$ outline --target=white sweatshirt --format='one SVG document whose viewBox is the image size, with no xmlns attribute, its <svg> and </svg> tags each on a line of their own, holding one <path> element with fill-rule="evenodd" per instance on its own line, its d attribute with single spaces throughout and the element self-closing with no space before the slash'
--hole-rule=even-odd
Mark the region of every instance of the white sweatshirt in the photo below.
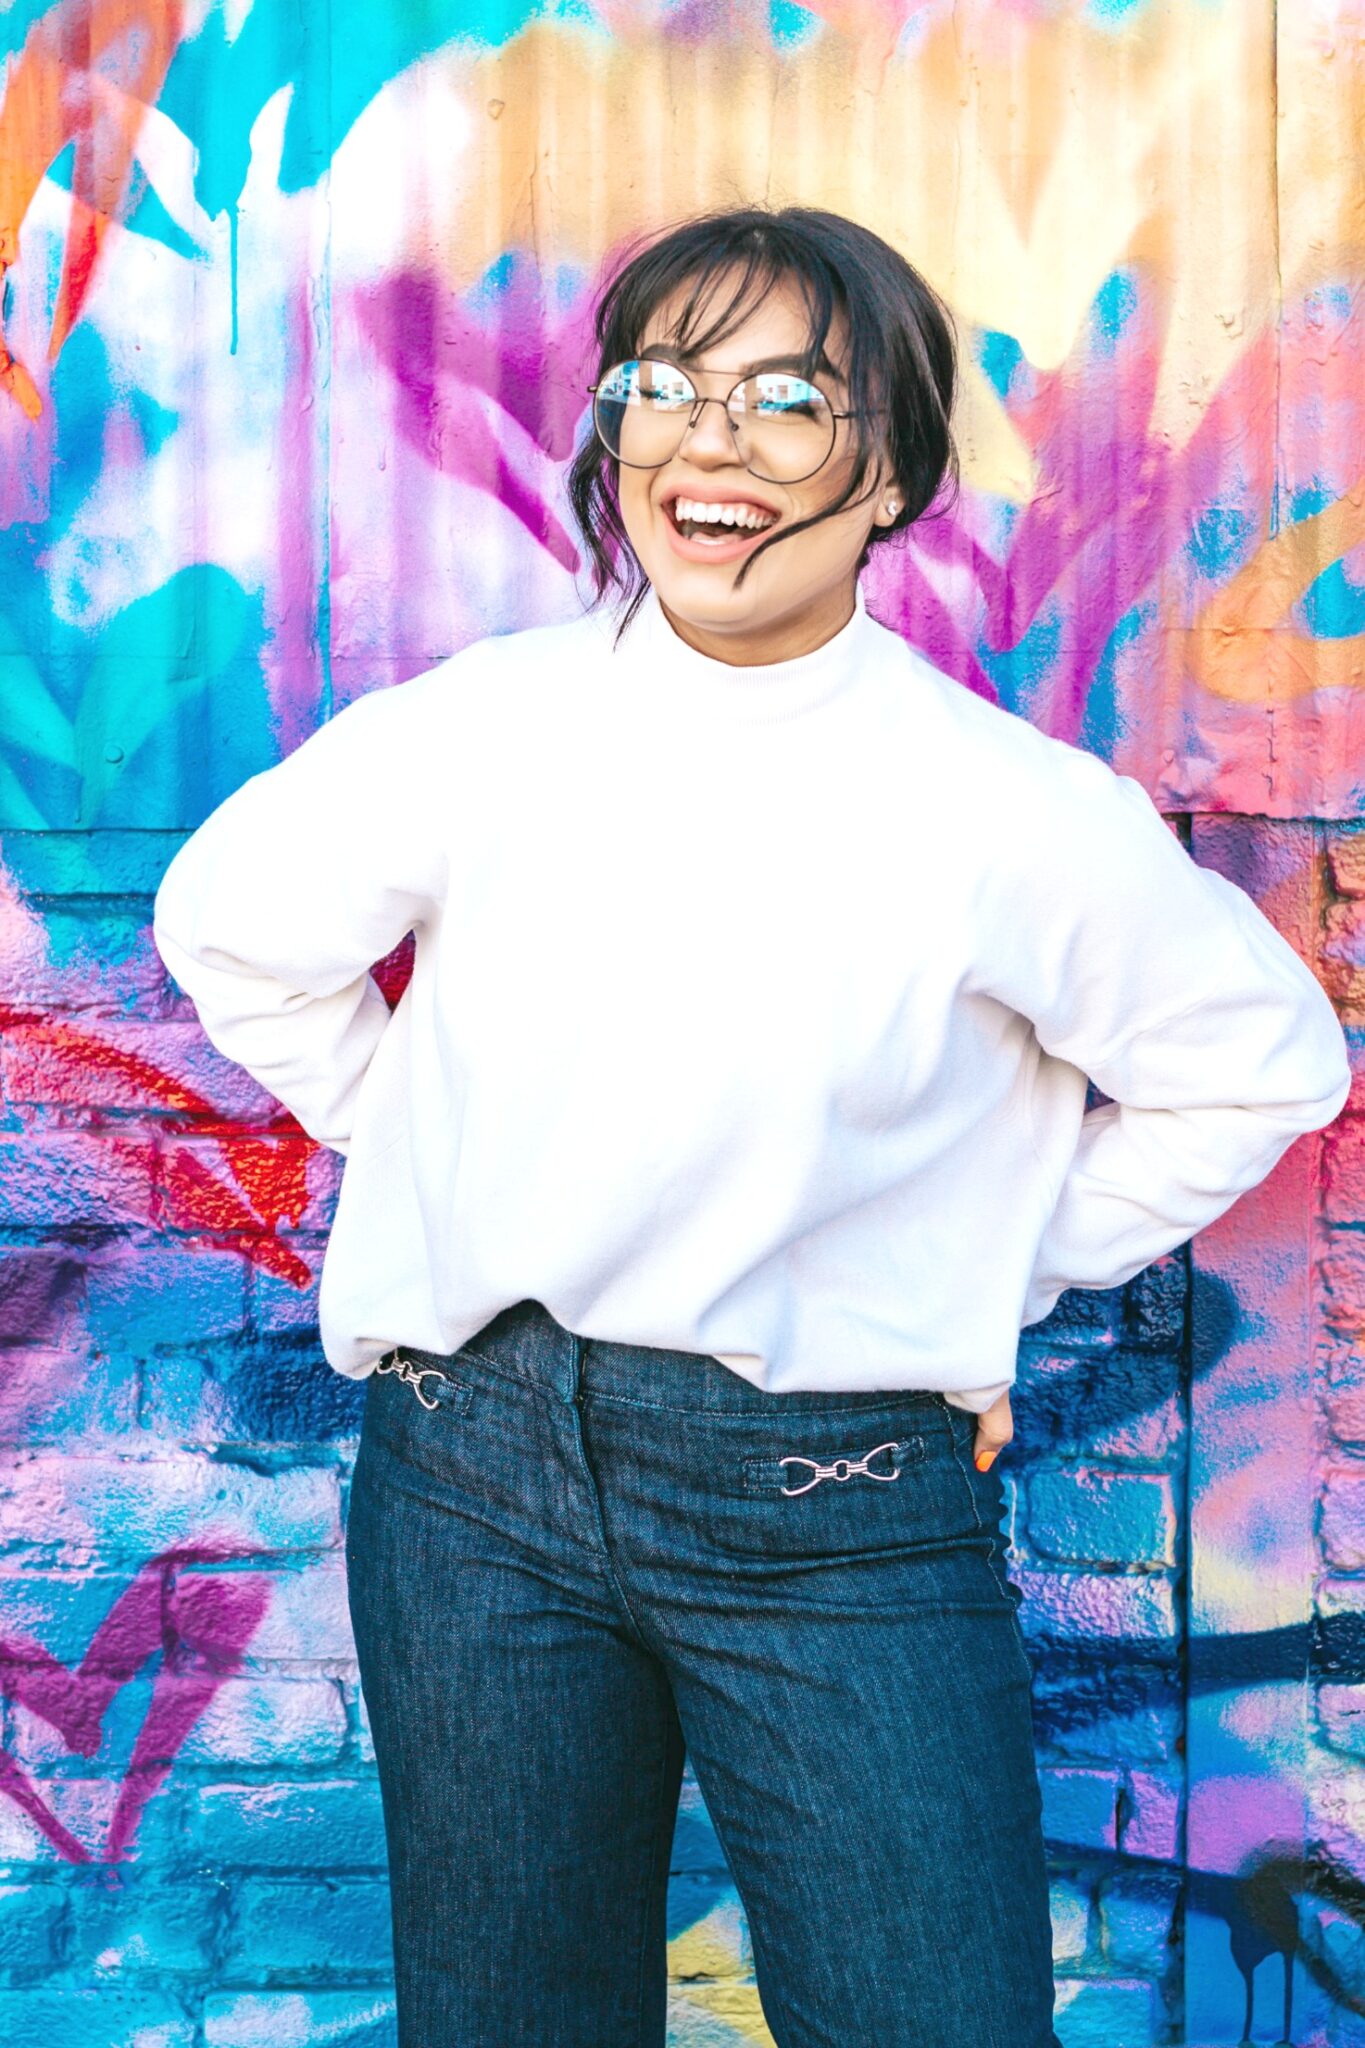
<svg viewBox="0 0 1365 2048">
<path fill-rule="evenodd" d="M 407 682 L 371 691 L 221 803 L 170 862 L 155 899 L 154 940 L 212 1040 L 346 1161 L 319 1285 L 319 1336 L 334 1369 L 361 1378 L 395 1345 L 455 1351 L 504 1306 L 532 1297 L 582 1336 L 710 1354 L 767 1391 L 933 1389 L 979 1411 L 1013 1381 L 1020 1328 L 1045 1317 L 1064 1288 L 1112 1288 L 1186 1240 L 1264 1178 L 1295 1138 L 1333 1119 L 1350 1087 L 1345 1037 L 1317 980 L 1242 890 L 1191 860 L 1138 783 L 951 681 L 868 614 L 860 587 L 853 618 L 817 651 L 764 667 L 733 666 L 697 653 L 673 631 L 652 590 L 616 650 L 609 612 L 481 640 Z M 413 976 L 392 1014 L 369 970 L 413 929 Z M 1112 1100 L 1083 1116 L 1087 1073 Z"/>
</svg>

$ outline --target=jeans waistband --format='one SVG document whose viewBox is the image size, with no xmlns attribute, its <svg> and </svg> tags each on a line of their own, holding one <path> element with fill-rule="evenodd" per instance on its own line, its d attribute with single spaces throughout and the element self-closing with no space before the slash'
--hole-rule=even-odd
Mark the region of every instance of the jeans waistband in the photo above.
<svg viewBox="0 0 1365 2048">
<path fill-rule="evenodd" d="M 588 1338 L 565 1328 L 540 1302 L 528 1300 L 504 1308 L 461 1347 L 461 1353 L 566 1403 L 588 1393 L 654 1408 L 725 1413 L 811 1413 L 881 1406 L 889 1399 L 924 1403 L 927 1409 L 946 1409 L 942 1393 L 900 1388 L 855 1392 L 813 1389 L 777 1394 L 763 1391 L 713 1355 Z M 404 1345 L 416 1356 L 433 1356 Z"/>
</svg>

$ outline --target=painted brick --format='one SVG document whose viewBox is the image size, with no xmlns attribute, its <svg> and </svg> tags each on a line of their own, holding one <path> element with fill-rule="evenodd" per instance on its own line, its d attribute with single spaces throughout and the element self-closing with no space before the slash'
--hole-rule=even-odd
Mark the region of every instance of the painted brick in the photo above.
<svg viewBox="0 0 1365 2048">
<path fill-rule="evenodd" d="M 7 1981 L 44 1974 L 60 1962 L 64 1950 L 67 1919 L 65 1890 L 54 1883 L 0 1883 L 0 1967 Z"/>
<path fill-rule="evenodd" d="M 1351 1756 L 1365 1756 L 1365 1697 L 1360 1684 L 1361 1653 L 1365 1640 L 1365 1578 L 1327 1577 L 1316 1590 L 1312 1669 L 1315 1682 L 1314 1713 L 1317 1735 L 1333 1749 Z"/>
<path fill-rule="evenodd" d="M 1341 1378 L 1325 1389 L 1324 1404 L 1328 1427 L 1335 1441 L 1344 1448 L 1358 1451 L 1365 1447 L 1365 1374 L 1359 1377 Z"/>
<path fill-rule="evenodd" d="M 145 1223 L 151 1214 L 153 1155 L 150 1139 L 136 1134 L 109 1136 L 84 1132 L 48 1132 L 0 1139 L 0 1227 L 30 1229 L 96 1224 Z"/>
<path fill-rule="evenodd" d="M 393 2048 L 396 2040 L 396 2010 L 392 1994 L 381 1991 L 318 1991 L 243 1992 L 209 1996 L 203 2007 L 203 2048 L 315 2048 L 324 2041 L 328 2048 Z"/>
<path fill-rule="evenodd" d="M 324 1466 L 286 1464 L 272 1471 L 201 1456 L 136 1460 L 105 1456 L 0 1454 L 0 1553 L 28 1554 L 35 1563 L 81 1566 L 124 1556 L 137 1560 L 193 1537 L 239 1546 L 242 1555 L 337 1547 L 341 1536 L 336 1471 Z"/>
<path fill-rule="evenodd" d="M 0 948 L 0 999 L 54 1014 L 77 1012 L 86 1017 L 153 1013 L 168 977 L 153 942 L 145 907 L 134 898 L 121 903 L 85 907 L 77 901 L 44 909 L 45 954 Z"/>
<path fill-rule="evenodd" d="M 1179 1672 L 1169 1666 L 1140 1663 L 1121 1651 L 1112 1656 L 1088 1657 L 1080 1668 L 1069 1658 L 1055 1664 L 1047 1653 L 1036 1654 L 1033 1688 L 1035 1730 L 1051 1761 L 1148 1765 L 1172 1761 L 1183 1722 L 1183 1706 L 1177 1690 Z"/>
<path fill-rule="evenodd" d="M 1336 1467 L 1327 1473 L 1321 1496 L 1321 1536 L 1325 1556 L 1331 1565 L 1350 1571 L 1365 1569 L 1365 1471 Z"/>
<path fill-rule="evenodd" d="M 102 1856 L 121 1785 L 111 1776 L 88 1776 L 80 1777 L 33 1777 L 33 1789 L 70 1841 L 54 1841 L 48 1828 L 41 1828 L 8 1798 L 0 1798 L 0 1871 L 11 1877 L 29 1874 L 22 1867 L 68 1868 L 72 1860 L 71 1841 L 78 1845 L 77 1853 L 86 1860 Z M 0 2042 L 6 2037 L 0 2028 Z"/>
<path fill-rule="evenodd" d="M 692 1913 L 680 1922 L 675 1916 L 675 1903 L 670 1890 L 668 1973 L 677 1982 L 737 1983 L 752 1977 L 752 1956 L 746 1918 L 737 1894 L 728 1887 L 718 1892 L 704 1911 Z"/>
<path fill-rule="evenodd" d="M 234 1184 L 230 1161 L 217 1137 L 160 1133 L 157 1144 L 159 1184 L 167 1191 L 167 1221 L 176 1228 L 257 1229 L 272 1236 L 281 1222 L 306 1231 L 326 1232 L 333 1212 L 343 1163 L 341 1156 L 304 1135 L 273 1134 L 259 1142 L 268 1149 L 277 1184 L 294 1174 L 304 1191 L 305 1200 L 282 1215 L 255 1216 L 250 1203 L 251 1189 Z M 214 1198 L 214 1188 L 222 1189 L 221 1199 Z"/>
<path fill-rule="evenodd" d="M 337 1681 L 325 1678 L 232 1678 L 221 1685 L 188 1735 L 180 1755 L 186 1763 L 229 1763 L 237 1765 L 326 1766 L 339 1760 L 347 1738 L 345 1707 Z"/>
<path fill-rule="evenodd" d="M 168 1246 L 65 1246 L 50 1238 L 41 1244 L 0 1246 L 0 1343 L 81 1350 L 88 1374 L 91 1360 L 135 1356 L 165 1342 L 183 1343 L 187 1329 L 201 1339 L 241 1329 L 245 1308 L 244 1261 L 230 1253 Z"/>
<path fill-rule="evenodd" d="M 1328 1905 L 1319 1905 L 1302 1928 L 1306 1952 L 1320 1961 L 1330 1973 L 1329 1982 L 1340 1987 L 1344 1997 L 1335 1999 L 1337 2022 L 1345 2022 L 1346 2014 L 1342 2009 L 1346 1999 L 1353 2001 L 1355 2015 L 1365 2015 L 1365 1950 L 1358 1917 Z M 1354 2048 L 1365 2033 L 1365 2027 L 1347 2033 L 1343 2027 L 1338 2036 L 1343 2048 Z"/>
<path fill-rule="evenodd" d="M 1131 1770 L 1126 1774 L 1126 1793 L 1121 1805 L 1120 1845 L 1126 1856 L 1169 1862 L 1179 1854 L 1179 1829 L 1183 1780 L 1178 1773 Z"/>
<path fill-rule="evenodd" d="M 1120 1774 L 1110 1769 L 1044 1768 L 1038 1773 L 1043 1797 L 1043 1822 L 1051 1854 L 1058 1855 L 1074 1850 L 1114 1849 L 1117 1845 L 1116 1809 L 1121 1786 Z"/>
<path fill-rule="evenodd" d="M 19 1700 L 10 1704 L 8 1750 L 26 1771 L 60 1778 L 105 1771 L 122 1777 L 136 1748 L 152 1699 L 154 1682 L 163 1709 L 183 1700 L 184 1721 L 174 1754 L 177 1769 L 197 1764 L 273 1766 L 285 1771 L 300 1767 L 337 1765 L 348 1744 L 349 1732 L 339 1679 L 328 1678 L 254 1680 L 218 1677 L 205 1699 L 204 1670 L 213 1660 L 182 1653 L 173 1676 L 159 1675 L 149 1652 L 148 1660 L 137 1674 L 121 1683 L 103 1711 L 94 1738 L 99 1746 L 88 1755 L 71 1747 L 81 1737 L 66 1724 L 58 1727 Z"/>
<path fill-rule="evenodd" d="M 1341 1118 L 1325 1132 L 1321 1147 L 1325 1215 L 1330 1222 L 1351 1223 L 1365 1219 L 1365 1120 L 1358 1118 Z"/>
<path fill-rule="evenodd" d="M 229 1983 L 237 1978 L 266 1989 L 279 1978 L 296 1978 L 314 1972 L 391 1974 L 392 1956 L 390 1899 L 387 1882 L 371 1880 L 332 1881 L 246 1878 L 234 1888 L 230 1921 L 221 1950 L 219 1981 Z"/>
<path fill-rule="evenodd" d="M 275 1100 L 257 1081 L 215 1049 L 197 1022 L 94 1018 L 80 1022 L 68 1020 L 24 1024 L 11 1032 L 0 1050 L 0 1075 L 6 1099 L 16 1105 L 135 1109 L 227 1120 L 247 1125 L 269 1122 L 277 1112 Z"/>
<path fill-rule="evenodd" d="M 215 1338 L 233 1336 L 241 1330 L 245 1318 L 248 1263 L 236 1250 L 168 1241 L 151 1245 L 120 1244 L 116 1250 L 90 1258 L 84 1290 L 90 1337 L 95 1346 L 114 1356 L 144 1356 L 161 1346 L 201 1345 Z"/>
<path fill-rule="evenodd" d="M 197 1804 L 198 1784 L 171 1771 L 145 1807 L 129 1849 L 116 1868 L 129 1872 L 141 1872 L 163 1879 L 198 1883 L 218 1876 L 215 1845 L 206 1837 Z"/>
<path fill-rule="evenodd" d="M 216 1931 L 224 1915 L 227 1888 L 209 1881 L 169 1881 L 116 1867 L 81 1878 L 71 1889 L 72 1956 L 79 1959 L 81 1972 L 103 1982 L 124 1977 L 204 1974 L 213 1967 Z"/>
<path fill-rule="evenodd" d="M 1180 1380 L 1177 1358 L 1126 1347 L 1111 1351 L 1078 1355 L 1054 1350 L 1020 1360 L 1019 1397 L 1013 1404 L 1016 1446 L 1041 1458 L 1069 1458 L 1082 1463 L 1100 1457 L 1133 1457 L 1156 1463 L 1168 1456 L 1179 1437 Z"/>
<path fill-rule="evenodd" d="M 235 1440 L 322 1444 L 358 1438 L 364 1398 L 363 1385 L 332 1370 L 321 1351 L 312 1327 L 292 1339 L 244 1339 L 235 1345 L 207 1348 L 204 1353 L 163 1356 L 143 1372 L 143 1424 L 156 1440 L 208 1446 Z"/>
<path fill-rule="evenodd" d="M 102 1447 L 111 1439 L 124 1438 L 137 1428 L 138 1394 L 136 1374 L 92 1355 L 88 1349 L 0 1342 L 0 1443 L 36 1448 L 47 1443 L 65 1449 Z"/>
<path fill-rule="evenodd" d="M 769 2048 L 772 2037 L 764 2022 L 761 2001 L 755 1985 L 725 1984 L 676 1985 L 670 1990 L 667 2012 L 667 2048 L 736 2048 L 736 2043 L 753 2044 L 753 2048 Z"/>
<path fill-rule="evenodd" d="M 374 1779 L 268 1784 L 226 1784 L 192 1788 L 190 1833 L 207 1846 L 216 1865 L 267 1870 L 387 1870 L 379 1789 Z"/>
<path fill-rule="evenodd" d="M 373 1763 L 376 1759 L 371 1724 L 363 1691 L 358 1682 L 345 1688 L 353 1725 L 356 1757 L 362 1762 Z"/>
<path fill-rule="evenodd" d="M 293 1249 L 314 1274 L 313 1284 L 305 1286 L 258 1265 L 250 1266 L 248 1278 L 248 1301 L 251 1327 L 258 1337 L 305 1332 L 315 1340 L 317 1332 L 317 1288 L 325 1245 L 325 1237 L 312 1238 L 304 1233 L 281 1233 L 282 1241 Z"/>
<path fill-rule="evenodd" d="M 1133 1413 L 1121 1416 L 1107 1427 L 1100 1418 L 1078 1446 L 1083 1454 L 1097 1460 L 1128 1461 L 1150 1465 L 1170 1464 L 1179 1457 L 1185 1427 L 1181 1393 L 1173 1391 Z"/>
<path fill-rule="evenodd" d="M 164 1991 L 103 1985 L 96 1989 L 0 1991 L 0 2041 L 28 2048 L 123 2048 L 195 2048 L 196 2027 L 182 2004 Z"/>
<path fill-rule="evenodd" d="M 294 1668 L 312 1663 L 354 1664 L 355 1652 L 349 1613 L 344 1559 L 335 1551 L 302 1562 L 298 1566 L 256 1574 L 269 1589 L 269 1603 L 248 1647 L 246 1669 L 259 1671 Z M 4 1595 L 0 1589 L 0 1613 Z"/>
<path fill-rule="evenodd" d="M 127 1572 L 68 1573 L 31 1570 L 0 1573 L 0 1635 L 10 1639 L 23 1636 L 66 1664 L 75 1664 L 85 1655 L 92 1636 L 130 1581 Z"/>
<path fill-rule="evenodd" d="M 1185 1312 L 1189 1289 L 1189 1254 L 1183 1246 L 1157 1260 L 1134 1277 L 1122 1291 L 1121 1337 L 1128 1344 L 1174 1354 L 1183 1343 Z"/>
<path fill-rule="evenodd" d="M 1133 1650 L 1140 1647 L 1148 1653 L 1175 1645 L 1177 1626 L 1171 1582 L 1165 1575 L 1146 1573 L 1098 1573 L 1018 1566 L 1009 1574 L 1024 1596 L 1019 1618 L 1027 1634 L 1036 1641 L 1080 1641 L 1092 1639 Z"/>
<path fill-rule="evenodd" d="M 1069 1348 L 1079 1351 L 1119 1342 L 1123 1330 L 1124 1310 L 1122 1289 L 1100 1290 L 1065 1290 L 1048 1316 L 1023 1333 L 1022 1343 L 1029 1350 L 1046 1347 L 1058 1351 Z"/>
<path fill-rule="evenodd" d="M 670 1867 L 674 1873 L 712 1873 L 728 1870 L 726 1858 L 689 1764 L 684 1770 L 672 1847 Z"/>
<path fill-rule="evenodd" d="M 7 1799 L 0 1799 L 0 1878 L 16 1879 L 26 1875 L 25 1866 L 51 1865 L 60 1860 L 32 1818 Z"/>
<path fill-rule="evenodd" d="M 1122 1871 L 1102 1881 L 1098 1896 L 1104 1959 L 1118 1973 L 1160 1979 L 1172 1960 L 1171 1938 L 1181 1883 L 1175 1873 L 1167 1875 Z"/>
<path fill-rule="evenodd" d="M 317 1292 L 327 1240 L 321 1231 L 279 1231 L 278 1239 L 312 1275 L 306 1285 L 284 1274 L 276 1274 L 264 1266 L 253 1266 L 248 1283 L 248 1315 L 258 1338 L 304 1333 L 317 1338 Z"/>
<path fill-rule="evenodd" d="M 1315 1694 L 1316 1725 L 1321 1738 L 1335 1750 L 1365 1759 L 1365 1689 L 1358 1683 L 1325 1683 L 1317 1686 Z"/>
<path fill-rule="evenodd" d="M 1159 2010 L 1153 1985 L 1141 1981 L 1125 1980 L 1099 1981 L 1063 1977 L 1056 1985 L 1055 2028 L 1064 2048 L 1149 2048 L 1158 2038 Z"/>
<path fill-rule="evenodd" d="M 668 1965 L 674 1981 L 699 1980 L 724 1981 L 752 1977 L 753 1961 L 748 1922 L 736 1889 L 726 1876 L 671 1876 L 667 1899 Z"/>
<path fill-rule="evenodd" d="M 1362 1843 L 1365 1839 L 1365 1771 L 1353 1769 L 1314 1772 L 1309 1778 L 1311 1838 L 1317 1844 L 1324 1859 L 1331 1858 L 1342 1868 L 1349 1870 L 1359 1861 Z"/>
<path fill-rule="evenodd" d="M 1027 1486 L 1027 1531 L 1032 1547 L 1043 1555 L 1070 1562 L 1174 1564 L 1175 1513 L 1169 1480 L 1162 1476 L 1108 1471 L 1091 1466 L 1073 1469 L 1044 1469 L 1030 1473 Z"/>
<path fill-rule="evenodd" d="M 1324 916 L 1324 936 L 1320 956 L 1320 975 L 1328 994 L 1341 1003 L 1355 1004 L 1365 998 L 1365 902 L 1348 900 L 1329 905 Z"/>
<path fill-rule="evenodd" d="M 1049 1902 L 1052 1931 L 1052 1956 L 1054 1965 L 1081 1962 L 1089 1945 L 1090 1935 L 1091 1905 L 1089 1892 L 1080 1885 L 1065 1879 L 1053 1878 L 1049 1886 Z"/>
<path fill-rule="evenodd" d="M 84 1334 L 88 1256 L 84 1251 L 49 1241 L 42 1244 L 11 1243 L 0 1247 L 0 1338 L 7 1343 L 45 1345 L 58 1349 Z"/>
<path fill-rule="evenodd" d="M 1355 1341 L 1365 1329 L 1365 1232 L 1338 1230 L 1332 1232 L 1318 1267 L 1322 1288 L 1321 1300 L 1325 1322 L 1329 1330 Z"/>
<path fill-rule="evenodd" d="M 127 1766 L 149 1706 L 154 1673 L 150 1653 L 142 1671 L 121 1685 L 105 1709 L 98 1728 L 98 1749 L 90 1755 L 74 1750 L 63 1732 L 23 1704 L 16 1702 L 9 1707 L 9 1750 L 27 1772 L 62 1778 L 91 1778 L 92 1774 L 121 1773 Z"/>
<path fill-rule="evenodd" d="M 5 829 L 4 863 L 20 889 L 28 895 L 70 896 L 154 895 L 166 866 L 187 837 L 186 833 L 136 829 L 78 831 Z"/>
<path fill-rule="evenodd" d="M 1365 895 L 1365 830 L 1344 824 L 1334 824 L 1327 828 L 1325 836 L 1329 872 L 1333 888 L 1342 895 Z"/>
</svg>

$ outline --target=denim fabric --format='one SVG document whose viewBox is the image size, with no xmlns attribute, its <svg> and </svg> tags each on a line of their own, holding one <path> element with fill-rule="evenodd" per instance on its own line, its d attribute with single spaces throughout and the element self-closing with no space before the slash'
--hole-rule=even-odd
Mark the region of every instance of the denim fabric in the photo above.
<svg viewBox="0 0 1365 2048">
<path fill-rule="evenodd" d="M 1054 2048 L 1051 1935 L 1026 1654 L 1003 1558 L 1001 1479 L 972 1465 L 975 1418 L 930 1392 L 764 1394 L 711 1357 L 579 1338 L 533 1302 L 518 1303 L 448 1357 L 403 1347 L 370 1376 L 345 1534 L 350 1608 L 378 1767 L 389 1853 L 400 2048 L 663 2048 L 666 2021 L 666 1899 L 671 1841 L 685 1750 L 744 1905 L 763 2010 L 778 2048 Z"/>
</svg>

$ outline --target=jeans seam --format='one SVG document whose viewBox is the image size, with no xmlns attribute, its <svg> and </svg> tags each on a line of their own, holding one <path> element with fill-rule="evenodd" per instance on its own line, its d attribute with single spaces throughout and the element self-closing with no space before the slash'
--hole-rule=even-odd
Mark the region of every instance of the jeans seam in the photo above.
<svg viewBox="0 0 1365 2048">
<path fill-rule="evenodd" d="M 583 1435 L 582 1420 L 579 1404 L 575 1399 L 570 1409 L 576 1447 L 588 1484 L 594 1521 L 600 1543 L 603 1572 L 638 1643 L 656 1658 L 662 1658 L 663 1646 L 651 1639 L 635 1612 L 616 1569 L 606 1529 L 597 1477 L 589 1461 Z M 582 1358 L 588 1340 L 572 1332 L 571 1372 L 576 1390 L 579 1385 Z"/>
<path fill-rule="evenodd" d="M 464 1345 L 450 1352 L 438 1352 L 410 1344 L 393 1347 L 404 1352 L 410 1352 L 419 1357 L 447 1363 L 462 1359 L 467 1359 L 486 1365 L 493 1370 L 498 1370 L 497 1362 L 478 1351 Z"/>
<path fill-rule="evenodd" d="M 611 1394 L 589 1387 L 585 1392 L 585 1399 L 648 1411 L 692 1416 L 721 1417 L 737 1416 L 749 1419 L 777 1419 L 789 1416 L 794 1424 L 807 1418 L 857 1413 L 864 1407 L 871 1409 L 902 1399 L 938 1399 L 932 1391 L 906 1388 L 868 1391 L 866 1396 L 830 1407 L 795 1410 L 757 1407 L 720 1409 L 647 1402 L 623 1395 Z"/>
</svg>

